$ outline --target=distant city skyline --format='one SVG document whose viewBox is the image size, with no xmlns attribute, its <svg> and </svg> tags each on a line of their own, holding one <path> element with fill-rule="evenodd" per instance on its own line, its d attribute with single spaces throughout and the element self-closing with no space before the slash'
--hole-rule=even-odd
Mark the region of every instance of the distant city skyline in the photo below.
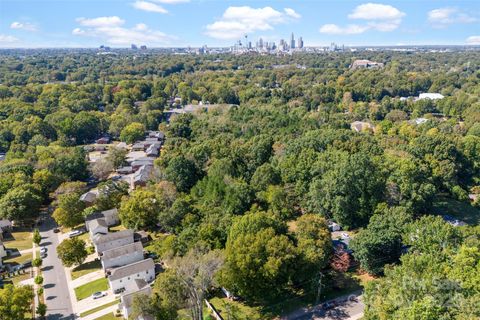
<svg viewBox="0 0 480 320">
<path fill-rule="evenodd" d="M 328 46 L 333 42 L 347 46 L 408 45 L 480 45 L 480 1 L 383 1 L 379 2 L 357 1 L 298 1 L 289 0 L 275 1 L 157 0 L 76 0 L 70 1 L 48 0 L 0 0 L 0 47 L 6 48 L 49 47 L 97 47 L 102 46 L 130 48 L 131 45 L 152 47 L 228 47 L 245 40 L 245 34 L 254 46 L 257 39 L 279 46 L 282 38 L 290 48 L 296 48 L 301 37 L 306 46 Z M 292 31 L 296 35 L 295 42 L 290 37 Z"/>
</svg>

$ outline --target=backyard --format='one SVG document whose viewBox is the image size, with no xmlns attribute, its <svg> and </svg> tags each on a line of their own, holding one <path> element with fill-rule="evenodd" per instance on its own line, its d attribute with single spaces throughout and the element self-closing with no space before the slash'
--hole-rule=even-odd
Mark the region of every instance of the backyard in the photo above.
<svg viewBox="0 0 480 320">
<path fill-rule="evenodd" d="M 32 230 L 24 228 L 14 228 L 12 232 L 5 236 L 3 242 L 6 249 L 22 251 L 22 250 L 31 249 L 32 247 Z"/>
<path fill-rule="evenodd" d="M 100 260 L 92 260 L 94 261 L 87 262 L 80 265 L 72 269 L 71 272 L 72 280 L 74 280 L 80 277 L 89 273 L 94 272 L 101 269 L 101 264 Z"/>
<path fill-rule="evenodd" d="M 476 225 L 480 224 L 480 209 L 473 206 L 467 202 L 463 202 L 450 198 L 443 196 L 439 196 L 433 205 L 433 213 L 440 215 L 449 215 L 455 218 L 463 221 L 470 225 Z"/>
</svg>

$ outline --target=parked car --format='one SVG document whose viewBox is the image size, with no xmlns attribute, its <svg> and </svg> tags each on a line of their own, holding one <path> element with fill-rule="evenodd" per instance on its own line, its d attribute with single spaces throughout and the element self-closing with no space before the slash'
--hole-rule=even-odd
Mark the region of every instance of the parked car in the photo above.
<svg viewBox="0 0 480 320">
<path fill-rule="evenodd" d="M 47 253 L 45 252 L 41 252 L 40 254 L 40 258 L 44 259 L 45 258 L 47 257 Z"/>
<path fill-rule="evenodd" d="M 41 247 L 40 250 L 41 255 L 42 254 L 47 252 L 48 249 L 45 247 Z"/>
<path fill-rule="evenodd" d="M 114 292 L 114 294 L 119 294 L 125 291 L 125 288 L 118 288 L 120 289 L 116 289 Z"/>
<path fill-rule="evenodd" d="M 72 238 L 78 236 L 86 232 L 84 231 L 86 230 L 80 229 L 76 229 L 78 230 L 73 230 L 66 235 L 70 238 Z"/>
<path fill-rule="evenodd" d="M 54 228 L 53 231 L 55 233 L 59 233 L 60 231 L 60 229 L 58 228 Z"/>
<path fill-rule="evenodd" d="M 92 294 L 92 298 L 94 299 L 98 299 L 103 297 L 107 295 L 107 292 L 96 292 Z"/>
</svg>

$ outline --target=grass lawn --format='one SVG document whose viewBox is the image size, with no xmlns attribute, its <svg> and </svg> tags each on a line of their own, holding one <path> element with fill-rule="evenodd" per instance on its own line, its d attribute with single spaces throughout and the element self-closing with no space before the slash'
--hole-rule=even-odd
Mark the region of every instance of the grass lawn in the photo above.
<svg viewBox="0 0 480 320">
<path fill-rule="evenodd" d="M 480 224 L 480 209 L 472 206 L 469 202 L 463 202 L 443 196 L 439 196 L 433 205 L 433 213 L 440 215 L 449 215 L 457 219 L 462 220 L 468 224 L 472 225 L 476 225 Z"/>
<path fill-rule="evenodd" d="M 32 260 L 33 254 L 30 252 L 19 256 L 11 257 L 7 257 L 2 261 L 6 264 L 10 264 L 15 265 L 24 263 Z"/>
<path fill-rule="evenodd" d="M 228 319 L 247 320 L 251 319 L 253 320 L 260 319 L 264 319 L 259 308 L 247 306 L 237 301 L 231 301 L 226 298 L 215 297 L 209 300 L 215 307 L 220 314 L 224 319 Z"/>
<path fill-rule="evenodd" d="M 117 304 L 121 302 L 120 301 L 119 299 L 116 300 L 111 302 L 94 308 L 84 312 L 80 313 L 80 317 L 84 317 L 88 315 L 92 314 L 106 308 Z"/>
<path fill-rule="evenodd" d="M 4 239 L 3 243 L 4 243 L 6 249 L 16 249 L 20 251 L 33 248 L 32 247 L 32 232 L 30 229 L 26 229 L 14 228 L 14 231 L 11 232 L 11 237 Z"/>
<path fill-rule="evenodd" d="M 83 264 L 72 269 L 71 273 L 72 279 L 73 280 L 78 278 L 84 275 L 101 269 L 101 264 L 100 260 L 95 260 Z"/>
<path fill-rule="evenodd" d="M 123 319 L 123 317 L 119 316 L 121 317 L 114 317 L 116 316 L 112 313 L 109 313 L 105 315 L 95 319 L 93 320 L 112 320 Z"/>
<path fill-rule="evenodd" d="M 86 298 L 90 296 L 94 293 L 100 291 L 104 291 L 108 289 L 108 282 L 107 278 L 102 278 L 98 279 L 80 286 L 74 289 L 77 300 L 81 300 Z"/>
<path fill-rule="evenodd" d="M 109 227 L 109 231 L 112 232 L 121 231 L 126 229 L 123 225 L 119 224 L 121 225 L 117 225 L 115 226 Z"/>
<path fill-rule="evenodd" d="M 24 274 L 17 275 L 10 279 L 14 285 L 18 285 L 19 283 L 23 281 L 31 278 L 30 272 L 27 272 Z"/>
</svg>

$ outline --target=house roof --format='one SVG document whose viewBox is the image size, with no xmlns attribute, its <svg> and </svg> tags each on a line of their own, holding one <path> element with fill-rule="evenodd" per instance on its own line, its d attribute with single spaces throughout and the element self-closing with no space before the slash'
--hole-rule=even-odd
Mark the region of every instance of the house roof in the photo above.
<svg viewBox="0 0 480 320">
<path fill-rule="evenodd" d="M 143 253 L 143 247 L 141 243 L 142 242 L 135 242 L 130 244 L 129 244 L 115 248 L 104 251 L 101 255 L 101 259 L 103 260 L 112 259 L 121 256 L 127 255 L 139 251 Z"/>
<path fill-rule="evenodd" d="M 113 209 L 106 210 L 101 212 L 101 214 L 105 217 L 119 216 L 118 215 L 118 210 L 117 208 L 113 208 Z"/>
<path fill-rule="evenodd" d="M 91 202 L 95 201 L 99 194 L 99 192 L 97 189 L 93 189 L 85 193 L 80 196 L 80 200 L 86 202 Z"/>
<path fill-rule="evenodd" d="M 121 267 L 113 269 L 108 277 L 109 280 L 112 281 L 118 280 L 126 277 L 133 274 L 143 272 L 143 271 L 155 269 L 155 265 L 152 259 L 150 258 Z"/>
<path fill-rule="evenodd" d="M 105 234 L 107 235 L 97 234 L 93 237 L 93 241 L 95 244 L 99 244 L 108 242 L 112 241 L 131 237 L 133 242 L 133 230 L 129 229 L 124 230 L 111 233 Z"/>
<path fill-rule="evenodd" d="M 134 297 L 139 294 L 144 294 L 150 296 L 152 291 L 150 286 L 147 282 L 142 279 L 135 279 L 135 283 L 136 289 L 132 291 L 127 292 L 121 296 L 122 305 L 127 309 L 131 307 Z"/>
<path fill-rule="evenodd" d="M 89 231 L 90 230 L 93 230 L 98 227 L 101 227 L 108 228 L 108 226 L 105 220 L 106 219 L 100 218 L 92 220 L 91 220 L 87 222 Z"/>
<path fill-rule="evenodd" d="M 134 183 L 137 182 L 147 182 L 151 174 L 153 167 L 150 165 L 144 165 L 140 167 L 140 168 L 135 174 L 133 178 Z"/>
</svg>

